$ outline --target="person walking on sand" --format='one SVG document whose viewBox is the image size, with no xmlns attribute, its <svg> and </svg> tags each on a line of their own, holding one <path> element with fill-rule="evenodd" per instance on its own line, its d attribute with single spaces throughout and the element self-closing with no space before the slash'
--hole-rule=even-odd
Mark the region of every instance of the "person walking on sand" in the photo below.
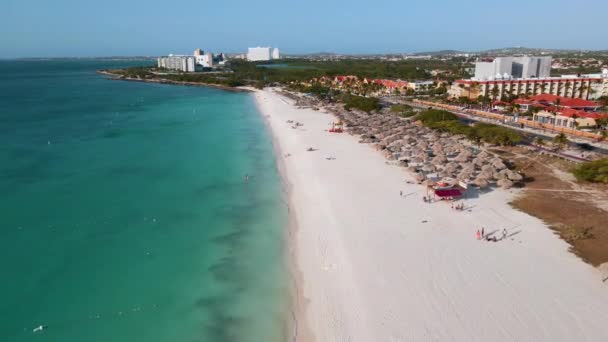
<svg viewBox="0 0 608 342">
<path fill-rule="evenodd" d="M 400 195 L 402 198 L 403 194 L 403 191 L 400 191 Z"/>
<path fill-rule="evenodd" d="M 502 239 L 506 239 L 507 237 L 507 230 L 505 229 L 503 229 L 502 234 Z"/>
<path fill-rule="evenodd" d="M 481 232 L 481 237 L 484 238 L 485 236 L 485 229 L 486 228 L 482 227 Z"/>
<path fill-rule="evenodd" d="M 476 238 L 477 240 L 481 240 L 480 232 L 478 229 L 476 232 Z"/>
</svg>

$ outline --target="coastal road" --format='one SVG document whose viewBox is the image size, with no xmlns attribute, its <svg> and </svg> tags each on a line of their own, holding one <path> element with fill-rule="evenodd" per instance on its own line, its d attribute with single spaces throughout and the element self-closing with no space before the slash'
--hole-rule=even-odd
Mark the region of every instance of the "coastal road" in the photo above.
<svg viewBox="0 0 608 342">
<path fill-rule="evenodd" d="M 480 117 L 463 111 L 449 111 L 458 116 L 463 121 L 467 123 L 476 122 L 481 122 L 490 123 L 513 129 L 524 133 L 524 144 L 538 148 L 537 146 L 533 145 L 534 140 L 538 137 L 545 139 L 552 139 L 556 134 L 551 133 L 528 128 L 523 128 L 518 125 Z M 608 147 L 604 144 L 581 139 L 576 139 L 569 137 L 570 141 L 568 145 L 573 148 L 577 149 L 581 149 L 581 145 L 585 144 L 592 147 L 592 151 L 608 157 Z M 558 156 L 581 162 L 587 160 L 579 156 L 562 153 L 557 153 L 545 148 L 540 148 L 548 153 L 554 154 Z M 408 101 L 404 101 L 403 103 L 419 109 L 427 109 L 428 106 Z"/>
</svg>

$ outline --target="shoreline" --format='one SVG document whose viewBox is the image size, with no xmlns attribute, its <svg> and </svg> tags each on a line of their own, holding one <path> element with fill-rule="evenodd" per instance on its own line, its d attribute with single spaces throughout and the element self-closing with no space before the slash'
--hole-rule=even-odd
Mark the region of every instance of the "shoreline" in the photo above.
<svg viewBox="0 0 608 342">
<path fill-rule="evenodd" d="M 568 245 L 557 237 L 543 222 L 509 206 L 517 191 L 493 190 L 477 198 L 467 199 L 468 212 L 454 213 L 444 203 L 422 204 L 418 196 L 422 196 L 421 185 L 404 183 L 403 178 L 414 180 L 404 169 L 387 164 L 382 155 L 348 134 L 332 135 L 324 131 L 335 117 L 322 111 L 295 108 L 292 101 L 270 90 L 254 92 L 257 107 L 270 129 L 277 152 L 277 164 L 285 184 L 289 209 L 288 248 L 294 260 L 288 260 L 295 283 L 292 298 L 296 341 L 352 340 L 356 341 L 383 340 L 601 340 L 608 337 L 608 330 L 600 323 L 608 319 L 608 287 L 602 284 L 599 271 L 584 263 L 568 251 Z M 508 229 L 511 236 L 505 241 L 497 243 L 475 241 L 474 230 L 482 225 L 497 230 Z M 289 119 L 304 123 L 303 127 L 294 129 L 284 122 Z M 309 145 L 318 148 L 313 152 L 304 151 Z M 579 325 L 572 322 L 570 316 L 578 317 Z M 401 188 L 408 198 L 399 198 Z M 336 160 L 326 160 L 328 155 Z"/>
<path fill-rule="evenodd" d="M 298 223 L 295 212 L 289 209 L 293 207 L 292 190 L 292 185 L 290 182 L 285 165 L 281 148 L 270 122 L 259 104 L 258 99 L 254 93 L 254 101 L 267 130 L 271 137 L 278 172 L 281 180 L 282 194 L 288 213 L 288 220 L 286 229 L 286 263 L 290 286 L 288 304 L 288 309 L 291 315 L 291 319 L 287 325 L 287 330 L 291 332 L 290 341 L 293 342 L 303 341 L 308 342 L 313 342 L 314 340 L 306 323 L 305 316 L 306 300 L 303 296 L 300 286 L 303 282 L 302 272 L 298 267 L 296 261 L 296 251 L 297 245 L 295 239 L 298 229 Z M 252 93 L 260 92 L 260 90 L 252 89 Z"/>
<path fill-rule="evenodd" d="M 218 89 L 233 92 L 253 92 L 255 89 L 245 86 L 237 87 L 233 87 L 217 84 L 201 83 L 195 82 L 177 81 L 160 78 L 148 79 L 133 78 L 127 77 L 123 77 L 119 74 L 115 74 L 105 70 L 97 70 L 96 73 L 102 75 L 109 76 L 108 80 L 122 81 L 137 82 L 150 83 L 161 84 L 178 85 L 187 86 L 204 87 Z"/>
</svg>

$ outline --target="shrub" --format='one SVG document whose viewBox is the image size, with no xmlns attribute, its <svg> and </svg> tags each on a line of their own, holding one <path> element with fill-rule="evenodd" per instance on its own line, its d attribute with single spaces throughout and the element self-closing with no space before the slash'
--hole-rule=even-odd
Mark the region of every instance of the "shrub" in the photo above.
<svg viewBox="0 0 608 342">
<path fill-rule="evenodd" d="M 593 182 L 600 183 L 608 183 L 608 158 L 604 158 L 595 161 L 583 163 L 573 169 L 572 172 L 577 179 L 583 181 Z"/>
<path fill-rule="evenodd" d="M 422 111 L 418 117 L 420 121 L 421 121 L 427 126 L 433 122 L 448 121 L 457 121 L 458 117 L 454 114 L 448 111 L 440 110 L 429 109 L 429 110 Z"/>
<path fill-rule="evenodd" d="M 342 99 L 345 105 L 344 107 L 347 111 L 353 108 L 361 110 L 368 113 L 381 108 L 378 98 L 372 97 L 366 97 L 347 94 L 348 95 L 344 95 Z"/>
<path fill-rule="evenodd" d="M 500 145 L 504 146 L 509 145 L 515 145 L 521 142 L 523 138 L 520 133 L 510 129 L 503 127 L 491 124 L 483 123 L 477 123 L 474 127 L 476 134 L 485 142 L 492 144 Z"/>
</svg>

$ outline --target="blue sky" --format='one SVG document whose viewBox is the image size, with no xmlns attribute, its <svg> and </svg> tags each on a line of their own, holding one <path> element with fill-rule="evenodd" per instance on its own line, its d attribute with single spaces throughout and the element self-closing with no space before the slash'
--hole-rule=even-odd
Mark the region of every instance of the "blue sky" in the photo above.
<svg viewBox="0 0 608 342">
<path fill-rule="evenodd" d="M 515 0 L 498 2 L 489 0 L 372 0 L 300 0 L 220 1 L 196 0 L 3 0 L 0 9 L 0 58 L 29 57 L 140 55 L 153 55 L 173 53 L 190 53 L 196 46 L 205 50 L 231 52 L 245 51 L 248 46 L 276 46 L 286 53 L 302 53 L 326 51 L 345 53 L 409 52 L 445 49 L 472 50 L 514 46 L 589 49 L 608 49 L 608 0 Z"/>
</svg>

